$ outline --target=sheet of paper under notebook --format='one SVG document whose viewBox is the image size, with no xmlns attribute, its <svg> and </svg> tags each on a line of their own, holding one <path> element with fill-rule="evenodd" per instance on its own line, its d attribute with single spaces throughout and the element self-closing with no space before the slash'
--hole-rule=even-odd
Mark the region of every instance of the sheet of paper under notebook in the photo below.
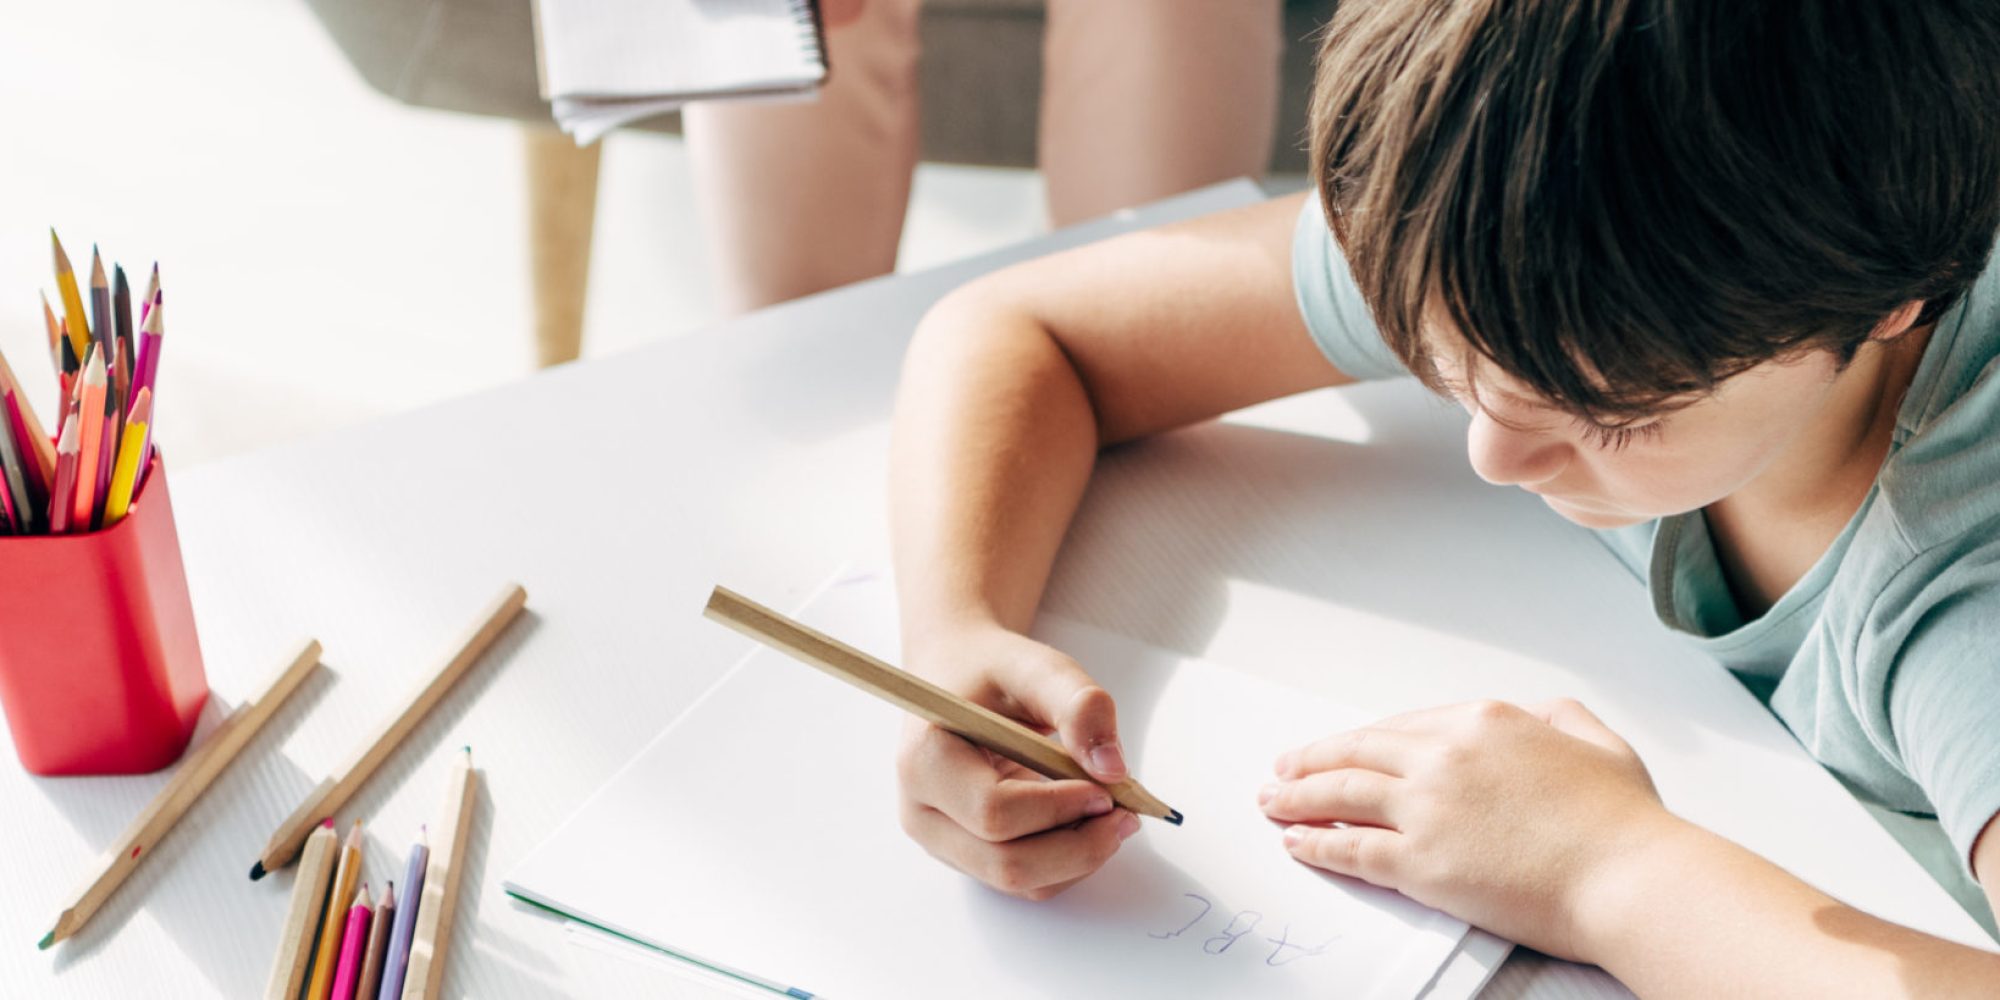
<svg viewBox="0 0 2000 1000">
<path fill-rule="evenodd" d="M 626 767 L 505 880 L 508 892 L 613 932 L 787 993 L 888 999 L 936 996 L 941 989 L 968 996 L 1074 995 L 1418 997 L 1454 951 L 1467 925 L 1394 894 L 1306 869 L 1281 850 L 1278 830 L 1256 809 L 1255 796 L 1281 749 L 1359 720 L 1324 700 L 1219 666 L 1183 658 L 1086 626 L 1051 618 L 1036 634 L 1082 659 L 1117 697 L 1134 773 L 1188 816 L 1184 828 L 1150 823 L 1104 869 L 1052 901 L 1035 904 L 1003 896 L 938 863 L 904 835 L 897 825 L 892 755 L 903 716 L 897 709 L 772 651 L 751 655 Z M 832 585 L 801 614 L 805 622 L 894 663 L 897 643 L 893 591 L 885 576 Z"/>
<path fill-rule="evenodd" d="M 585 145 L 622 125 L 672 111 L 693 100 L 798 98 L 812 95 L 827 77 L 828 63 L 815 0 L 535 0 L 538 65 L 543 96 L 551 101 L 558 125 Z"/>
</svg>

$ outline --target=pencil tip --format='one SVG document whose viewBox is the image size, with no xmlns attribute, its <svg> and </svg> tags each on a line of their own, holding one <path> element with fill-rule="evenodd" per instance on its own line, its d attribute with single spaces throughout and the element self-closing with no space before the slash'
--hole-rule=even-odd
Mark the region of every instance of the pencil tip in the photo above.
<svg viewBox="0 0 2000 1000">
<path fill-rule="evenodd" d="M 265 867 L 260 860 L 254 863 L 249 873 L 249 877 L 251 881 L 257 881 L 262 879 L 267 873 Z"/>
<path fill-rule="evenodd" d="M 1166 821 L 1173 825 L 1179 826 L 1183 825 L 1184 817 L 1182 813 L 1177 810 L 1170 810 L 1169 814 L 1165 818 Z"/>
<path fill-rule="evenodd" d="M 53 929 L 42 937 L 38 943 L 38 950 L 47 950 L 53 945 L 55 935 Z"/>
</svg>

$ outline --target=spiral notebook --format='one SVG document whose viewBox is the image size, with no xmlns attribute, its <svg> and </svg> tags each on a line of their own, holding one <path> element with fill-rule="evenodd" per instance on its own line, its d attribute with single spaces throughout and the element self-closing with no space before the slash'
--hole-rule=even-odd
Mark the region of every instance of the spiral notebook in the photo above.
<svg viewBox="0 0 2000 1000">
<path fill-rule="evenodd" d="M 720 99 L 796 99 L 811 96 L 826 79 L 829 69 L 817 0 L 535 0 L 538 64 L 543 96 L 551 101 L 557 124 L 584 145 L 622 125 L 675 110 L 692 101 Z"/>
</svg>

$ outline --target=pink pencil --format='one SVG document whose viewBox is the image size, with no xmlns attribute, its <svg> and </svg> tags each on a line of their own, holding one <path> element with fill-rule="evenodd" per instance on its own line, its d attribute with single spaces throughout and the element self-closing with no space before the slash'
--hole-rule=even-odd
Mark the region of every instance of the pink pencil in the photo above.
<svg viewBox="0 0 2000 1000">
<path fill-rule="evenodd" d="M 78 434 L 77 421 L 72 419 L 65 422 L 58 446 L 58 459 L 56 476 L 49 499 L 49 521 L 51 534 L 62 534 L 68 531 L 72 515 L 71 496 L 76 484 L 78 460 Z"/>
<path fill-rule="evenodd" d="M 373 913 L 367 887 L 365 883 L 357 895 L 346 922 L 343 939 L 336 963 L 329 1000 L 353 1000 L 365 954 L 369 927 Z"/>
</svg>

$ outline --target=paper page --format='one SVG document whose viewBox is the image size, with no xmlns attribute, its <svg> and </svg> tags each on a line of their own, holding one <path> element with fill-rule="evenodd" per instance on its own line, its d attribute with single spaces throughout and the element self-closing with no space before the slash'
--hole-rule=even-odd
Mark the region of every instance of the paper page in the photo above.
<svg viewBox="0 0 2000 1000">
<path fill-rule="evenodd" d="M 547 97 L 686 97 L 727 91 L 807 86 L 826 74 L 807 0 L 539 0 L 539 40 Z"/>
<path fill-rule="evenodd" d="M 1086 626 L 1052 619 L 1039 634 L 1085 661 L 1120 700 L 1122 730 L 1139 779 L 1188 818 L 1179 829 L 1151 819 L 1104 869 L 1052 901 L 1031 904 L 993 892 L 925 855 L 897 826 L 892 756 L 903 715 L 885 703 L 773 652 L 752 655 L 632 762 L 506 880 L 507 891 L 680 955 L 789 989 L 833 997 L 926 998 L 945 992 L 973 996 L 1416 997 L 1466 933 L 1464 923 L 1386 891 L 1316 872 L 1292 861 L 1254 801 L 1278 751 L 1352 723 L 1343 711 L 1319 699 L 1215 665 L 1177 657 Z M 813 602 L 803 618 L 822 630 L 893 661 L 897 651 L 893 593 L 885 578 L 874 577 L 837 584 Z"/>
</svg>

